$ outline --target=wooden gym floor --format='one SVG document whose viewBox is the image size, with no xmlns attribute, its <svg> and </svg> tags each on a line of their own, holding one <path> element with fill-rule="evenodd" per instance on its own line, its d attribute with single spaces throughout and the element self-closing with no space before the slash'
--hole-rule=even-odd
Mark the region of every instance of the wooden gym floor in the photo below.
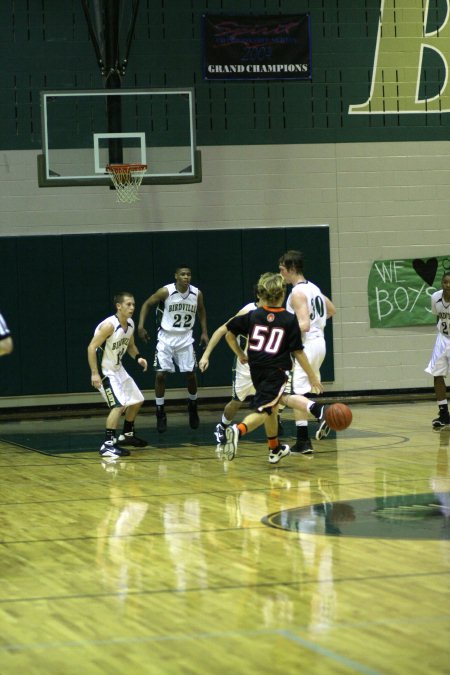
<svg viewBox="0 0 450 675">
<path fill-rule="evenodd" d="M 142 414 L 138 431 L 151 445 L 119 461 L 105 461 L 97 454 L 104 418 L 41 420 L 0 423 L 1 505 L 0 674 L 47 674 L 279 674 L 376 673 L 399 674 L 450 673 L 450 496 L 449 447 L 450 429 L 436 434 L 430 428 L 437 406 L 429 402 L 353 405 L 353 427 L 331 439 L 315 443 L 314 458 L 288 456 L 276 466 L 269 465 L 263 435 L 251 434 L 241 442 L 234 462 L 217 460 L 211 435 L 219 413 L 201 410 L 202 427 L 196 432 L 190 431 L 185 414 L 170 413 L 168 433 L 158 437 L 151 414 Z M 284 415 L 287 441 L 295 431 L 291 415 Z"/>
</svg>

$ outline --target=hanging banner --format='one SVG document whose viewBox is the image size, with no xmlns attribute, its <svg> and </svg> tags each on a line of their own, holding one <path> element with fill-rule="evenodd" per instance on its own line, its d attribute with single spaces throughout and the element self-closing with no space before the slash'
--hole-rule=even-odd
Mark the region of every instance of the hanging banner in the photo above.
<svg viewBox="0 0 450 675">
<path fill-rule="evenodd" d="M 310 32 L 309 14 L 294 15 L 254 16 L 203 15 L 203 56 L 204 78 L 208 80 L 224 80 L 311 79 Z"/>
<path fill-rule="evenodd" d="M 441 288 L 441 280 L 444 273 L 450 271 L 450 255 L 435 257 L 428 259 L 410 259 L 380 260 L 373 263 L 369 276 L 368 285 L 368 297 L 370 324 L 371 328 L 387 328 L 401 326 L 426 325 L 436 324 L 436 316 L 431 313 L 431 295 Z"/>
</svg>

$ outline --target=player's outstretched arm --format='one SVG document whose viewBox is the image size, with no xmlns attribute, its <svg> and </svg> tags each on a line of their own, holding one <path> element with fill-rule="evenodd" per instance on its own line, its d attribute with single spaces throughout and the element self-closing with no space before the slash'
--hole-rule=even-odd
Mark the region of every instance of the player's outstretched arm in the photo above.
<svg viewBox="0 0 450 675">
<path fill-rule="evenodd" d="M 226 324 L 224 324 L 217 329 L 216 329 L 210 339 L 201 358 L 199 362 L 199 367 L 202 372 L 206 371 L 209 365 L 209 359 L 212 352 L 217 345 L 227 332 Z"/>
<path fill-rule="evenodd" d="M 162 287 L 150 296 L 143 304 L 141 308 L 139 318 L 138 327 L 137 331 L 140 339 L 141 339 L 145 342 L 149 342 L 149 335 L 147 331 L 144 326 L 149 310 L 152 306 L 160 302 L 165 300 L 168 296 L 168 291 L 166 287 Z"/>
<path fill-rule="evenodd" d="M 235 354 L 241 363 L 248 363 L 248 358 L 244 351 L 240 348 L 236 335 L 230 331 L 227 331 L 225 338 L 229 347 Z"/>
</svg>

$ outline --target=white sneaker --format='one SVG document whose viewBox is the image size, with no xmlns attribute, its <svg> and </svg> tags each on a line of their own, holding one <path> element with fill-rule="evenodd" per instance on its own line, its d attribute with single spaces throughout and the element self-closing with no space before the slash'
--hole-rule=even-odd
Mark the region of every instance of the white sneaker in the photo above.
<svg viewBox="0 0 450 675">
<path fill-rule="evenodd" d="M 274 464 L 278 463 L 282 458 L 289 455 L 291 451 L 290 450 L 290 446 L 286 444 L 280 444 L 275 450 L 271 450 L 269 454 L 269 458 L 268 459 L 269 463 Z"/>
<path fill-rule="evenodd" d="M 315 435 L 316 440 L 321 440 L 329 435 L 331 429 L 330 428 L 324 419 L 320 424 L 317 431 Z"/>
<path fill-rule="evenodd" d="M 226 441 L 223 447 L 223 455 L 227 460 L 232 461 L 237 453 L 237 448 L 239 437 L 239 431 L 236 425 L 229 425 L 225 430 Z"/>
</svg>

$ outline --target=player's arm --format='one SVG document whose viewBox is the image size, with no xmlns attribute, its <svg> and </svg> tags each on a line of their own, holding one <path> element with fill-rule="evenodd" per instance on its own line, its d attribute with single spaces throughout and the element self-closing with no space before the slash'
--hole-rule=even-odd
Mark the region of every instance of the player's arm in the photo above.
<svg viewBox="0 0 450 675">
<path fill-rule="evenodd" d="M 144 372 L 147 371 L 148 366 L 147 361 L 144 357 L 140 355 L 135 343 L 134 336 L 132 336 L 128 344 L 127 352 L 130 356 L 136 360 L 138 364 L 142 367 Z"/>
<path fill-rule="evenodd" d="M 207 346 L 199 362 L 199 367 L 202 373 L 208 368 L 209 364 L 209 359 L 212 352 L 217 345 L 220 341 L 226 334 L 228 330 L 227 325 L 228 322 L 216 329 L 209 341 Z M 252 309 L 249 307 L 240 309 L 235 316 L 239 316 L 248 313 Z"/>
<path fill-rule="evenodd" d="M 0 340 L 0 356 L 3 356 L 9 354 L 13 351 L 13 342 L 12 338 L 9 336 Z"/>
<path fill-rule="evenodd" d="M 225 338 L 227 343 L 230 348 L 242 364 L 248 363 L 248 358 L 244 351 L 240 347 L 238 342 L 237 337 L 234 333 L 229 330 L 228 329 Z"/>
<path fill-rule="evenodd" d="M 150 307 L 162 301 L 165 301 L 168 296 L 168 288 L 162 287 L 150 296 L 143 304 L 140 311 L 138 327 L 138 334 L 141 339 L 145 342 L 149 342 L 149 336 L 147 331 L 144 326 Z"/>
<path fill-rule="evenodd" d="M 198 293 L 197 312 L 201 326 L 201 333 L 200 342 L 208 346 L 209 340 L 207 329 L 206 311 L 203 299 L 203 294 L 199 289 Z"/>
<path fill-rule="evenodd" d="M 323 387 L 320 381 L 314 372 L 306 355 L 303 350 L 297 350 L 293 352 L 294 357 L 307 375 L 312 389 L 312 393 L 316 394 L 323 393 Z"/>
<path fill-rule="evenodd" d="M 101 378 L 98 371 L 96 351 L 112 334 L 114 330 L 113 324 L 109 322 L 105 322 L 101 327 L 96 335 L 92 339 L 87 348 L 88 361 L 91 371 L 91 382 L 92 386 L 98 389 L 101 385 Z"/>
<path fill-rule="evenodd" d="M 291 297 L 291 304 L 297 318 L 300 328 L 302 335 L 310 330 L 310 318 L 307 298 L 304 293 L 300 291 L 297 286 L 292 292 Z"/>
<path fill-rule="evenodd" d="M 209 365 L 209 358 L 212 352 L 217 345 L 220 341 L 226 334 L 228 330 L 226 324 L 224 324 L 215 330 L 211 337 L 201 358 L 199 362 L 199 368 L 201 372 L 205 372 Z"/>
<path fill-rule="evenodd" d="M 328 296 L 323 295 L 325 301 L 326 309 L 326 318 L 328 319 L 336 315 L 336 308 L 332 301 L 327 297 Z"/>
</svg>

